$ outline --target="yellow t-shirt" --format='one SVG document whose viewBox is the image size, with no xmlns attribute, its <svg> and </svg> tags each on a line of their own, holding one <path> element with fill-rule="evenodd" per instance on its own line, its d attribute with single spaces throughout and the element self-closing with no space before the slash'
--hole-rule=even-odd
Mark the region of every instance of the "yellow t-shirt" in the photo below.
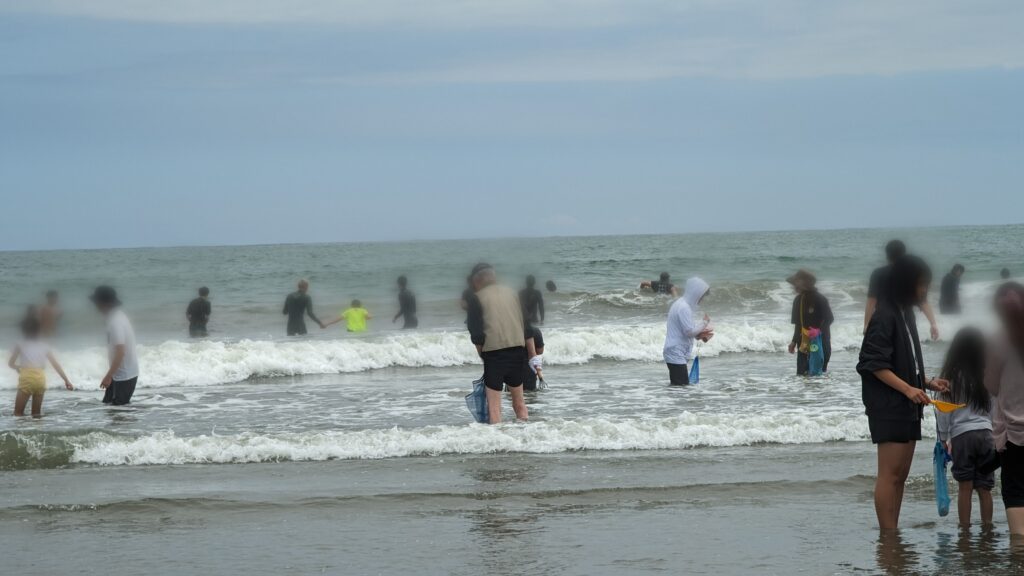
<svg viewBox="0 0 1024 576">
<path fill-rule="evenodd" d="M 341 313 L 341 317 L 345 319 L 347 323 L 347 328 L 349 332 L 362 332 L 367 330 L 367 319 L 370 313 L 364 308 L 348 308 Z"/>
</svg>

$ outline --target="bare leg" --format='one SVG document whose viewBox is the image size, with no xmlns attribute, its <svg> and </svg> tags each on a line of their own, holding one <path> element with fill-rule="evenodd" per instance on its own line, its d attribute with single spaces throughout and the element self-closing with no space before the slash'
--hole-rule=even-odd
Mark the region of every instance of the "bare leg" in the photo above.
<svg viewBox="0 0 1024 576">
<path fill-rule="evenodd" d="M 38 393 L 32 395 L 32 405 L 31 412 L 33 417 L 41 417 L 41 409 L 44 397 L 44 393 Z"/>
<path fill-rule="evenodd" d="M 991 490 L 982 488 L 977 490 L 979 498 L 979 506 L 981 514 L 982 527 L 989 527 L 993 525 L 993 499 Z"/>
<path fill-rule="evenodd" d="M 973 481 L 960 481 L 958 484 L 958 499 L 957 503 L 959 524 L 961 528 L 969 528 L 971 524 L 972 503 L 973 493 Z"/>
<path fill-rule="evenodd" d="M 525 401 L 523 386 L 518 386 L 510 389 L 514 411 L 518 420 L 523 421 L 528 420 L 528 410 Z"/>
<path fill-rule="evenodd" d="M 898 523 L 905 482 L 908 476 L 916 442 L 907 443 L 883 443 L 878 445 L 878 473 L 876 481 L 874 498 L 877 518 L 881 530 L 896 530 Z"/>
<path fill-rule="evenodd" d="M 1012 508 L 1007 508 L 1006 511 L 1010 534 L 1016 536 L 1024 536 L 1024 508 L 1020 507 L 1016 507 Z"/>
<path fill-rule="evenodd" d="M 499 424 L 502 420 L 501 410 L 502 392 L 486 388 L 486 396 L 488 404 L 489 420 L 489 424 Z"/>
<path fill-rule="evenodd" d="M 19 390 L 17 393 L 15 406 L 14 413 L 15 416 L 25 416 L 25 408 L 28 402 L 30 395 L 26 393 Z"/>
</svg>

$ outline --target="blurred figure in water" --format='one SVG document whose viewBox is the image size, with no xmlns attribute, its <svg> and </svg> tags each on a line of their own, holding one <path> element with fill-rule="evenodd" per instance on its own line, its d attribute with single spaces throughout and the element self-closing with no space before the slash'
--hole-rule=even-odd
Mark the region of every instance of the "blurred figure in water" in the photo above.
<svg viewBox="0 0 1024 576">
<path fill-rule="evenodd" d="M 888 277 L 894 262 L 906 255 L 906 245 L 900 240 L 892 240 L 884 247 L 887 260 L 887 264 L 874 270 L 870 277 L 864 320 L 864 330 L 866 331 L 871 317 L 880 299 L 888 289 Z M 929 303 L 926 299 L 918 305 L 930 323 L 930 335 L 932 340 L 938 340 L 940 335 L 934 313 Z"/>
<path fill-rule="evenodd" d="M 961 278 L 965 272 L 965 268 L 960 264 L 955 264 L 949 273 L 943 278 L 940 289 L 939 309 L 941 314 L 959 314 L 961 310 L 959 291 Z"/>
<path fill-rule="evenodd" d="M 313 305 L 312 300 L 308 293 L 309 283 L 303 279 L 298 282 L 296 291 L 288 295 L 285 302 L 283 310 L 283 314 L 288 316 L 287 331 L 288 336 L 307 335 L 307 330 L 304 318 L 307 315 L 322 328 L 324 327 L 323 323 L 318 319 L 313 311 Z"/>
<path fill-rule="evenodd" d="M 865 406 L 872 441 L 877 447 L 877 475 L 874 492 L 874 503 L 879 526 L 882 530 L 897 530 L 906 481 L 912 464 L 916 442 L 921 439 L 921 421 L 923 417 L 923 406 L 932 402 L 925 390 L 948 392 L 948 383 L 942 379 L 926 379 L 922 352 L 913 309 L 926 301 L 932 277 L 930 269 L 919 257 L 903 256 L 896 260 L 887 274 L 887 289 L 882 293 L 863 338 L 857 369 L 862 381 L 862 400 Z"/>
<path fill-rule="evenodd" d="M 554 281 L 549 279 L 546 283 L 546 288 L 548 292 L 553 293 L 557 291 L 557 287 Z"/>
<path fill-rule="evenodd" d="M 191 301 L 186 310 L 186 317 L 189 323 L 189 329 L 190 337 L 204 337 L 208 336 L 208 321 L 212 313 L 212 307 L 209 299 L 210 289 L 204 286 L 198 289 L 198 297 Z"/>
<path fill-rule="evenodd" d="M 662 272 L 659 277 L 659 280 L 643 281 L 639 284 L 642 290 L 649 290 L 655 294 L 666 295 L 670 295 L 674 297 L 678 297 L 679 291 L 677 287 L 671 282 L 671 278 L 669 272 Z"/>
<path fill-rule="evenodd" d="M 534 324 L 543 323 L 545 315 L 543 295 L 541 291 L 536 288 L 536 278 L 532 275 L 528 275 L 525 279 L 525 286 L 519 293 L 519 297 L 528 321 Z"/>
<path fill-rule="evenodd" d="M 985 386 L 994 399 L 993 416 L 993 435 L 1002 466 L 1001 471 L 1001 491 L 1011 534 L 1020 537 L 1024 537 L 1024 286 L 1015 282 L 1007 282 L 996 291 L 995 308 L 1001 324 L 1001 330 L 991 338 L 986 366 Z"/>
<path fill-rule="evenodd" d="M 788 347 L 789 354 L 797 353 L 797 375 L 808 375 L 809 369 L 810 349 L 809 329 L 821 330 L 822 345 L 824 356 L 823 371 L 827 372 L 831 351 L 830 327 L 834 321 L 834 316 L 827 298 L 816 289 L 816 277 L 806 270 L 801 269 L 787 279 L 797 293 L 792 306 L 791 321 L 794 325 L 794 335 Z"/>
<path fill-rule="evenodd" d="M 55 290 L 48 290 L 45 295 L 45 303 L 39 309 L 38 313 L 41 329 L 42 336 L 46 338 L 51 338 L 55 336 L 61 319 L 63 314 L 59 304 L 59 293 Z"/>
<path fill-rule="evenodd" d="M 398 296 L 399 306 L 399 310 L 393 319 L 394 324 L 399 318 L 403 318 L 403 329 L 413 329 L 418 327 L 417 306 L 415 294 L 408 288 L 408 278 L 403 275 L 398 277 L 397 282 L 399 290 Z"/>
<path fill-rule="evenodd" d="M 35 311 L 30 309 L 21 323 L 22 340 L 14 347 L 7 365 L 18 373 L 18 385 L 14 412 L 14 416 L 24 416 L 26 406 L 30 400 L 32 417 L 41 417 L 41 408 L 46 388 L 46 378 L 45 371 L 47 364 L 51 364 L 63 380 L 67 390 L 75 389 L 43 337 L 40 321 Z"/>
<path fill-rule="evenodd" d="M 367 331 L 367 321 L 372 319 L 372 315 L 363 306 L 360 300 L 354 299 L 348 308 L 341 312 L 339 316 L 334 320 L 322 324 L 322 328 L 326 328 L 342 321 L 346 322 L 347 331 L 351 333 L 359 333 Z"/>
</svg>

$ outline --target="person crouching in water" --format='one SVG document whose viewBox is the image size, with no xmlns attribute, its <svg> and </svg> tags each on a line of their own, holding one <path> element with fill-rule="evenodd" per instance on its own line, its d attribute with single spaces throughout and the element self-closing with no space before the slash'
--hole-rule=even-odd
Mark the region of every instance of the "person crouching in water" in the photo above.
<svg viewBox="0 0 1024 576">
<path fill-rule="evenodd" d="M 941 395 L 939 399 L 967 406 L 949 413 L 936 412 L 938 437 L 947 447 L 953 458 L 952 475 L 959 485 L 958 510 L 960 527 L 970 527 L 973 492 L 978 494 L 983 526 L 992 526 L 993 504 L 992 490 L 995 483 L 994 471 L 998 458 L 992 433 L 991 398 L 984 381 L 986 348 L 984 335 L 975 328 L 964 328 L 955 335 L 948 352 L 941 376 L 949 382 L 949 392 Z"/>
<path fill-rule="evenodd" d="M 713 331 L 710 327 L 710 318 L 705 314 L 702 322 L 697 322 L 694 318 L 700 303 L 710 291 L 709 285 L 702 279 L 695 277 L 689 279 L 686 283 L 683 296 L 674 302 L 669 311 L 668 316 L 666 336 L 663 352 L 664 359 L 667 365 L 672 386 L 684 386 L 689 384 L 689 375 L 687 365 L 691 357 L 694 339 L 706 342 L 714 336 Z"/>
<path fill-rule="evenodd" d="M 940 379 L 926 379 L 914 308 L 926 301 L 932 277 L 930 269 L 919 257 L 903 256 L 894 263 L 888 275 L 888 286 L 870 319 L 862 344 L 857 369 L 862 381 L 862 396 L 872 441 L 877 447 L 877 475 L 874 492 L 874 504 L 879 527 L 883 530 L 897 530 L 906 480 L 909 474 L 917 441 L 921 440 L 921 421 L 923 417 L 923 406 L 931 401 L 925 389 L 943 392 L 948 391 L 948 383 Z"/>
<path fill-rule="evenodd" d="M 469 299 L 467 325 L 473 342 L 484 364 L 484 377 L 489 413 L 489 424 L 501 423 L 501 406 L 503 386 L 507 386 L 512 396 L 513 408 L 518 420 L 525 421 L 529 416 L 523 393 L 524 375 L 523 365 L 527 362 L 538 372 L 541 368 L 541 360 L 536 351 L 533 335 L 517 294 L 513 289 L 499 284 L 493 267 L 481 262 L 474 267 L 471 274 L 475 292 Z"/>
<path fill-rule="evenodd" d="M 49 362 L 64 381 L 67 390 L 73 390 L 74 388 L 49 346 L 42 338 L 42 324 L 34 313 L 25 317 L 21 324 L 23 340 L 15 346 L 8 363 L 9 367 L 18 372 L 18 388 L 14 412 L 14 416 L 24 416 L 26 406 L 31 399 L 31 414 L 35 417 L 41 416 L 41 409 L 46 387 L 45 367 Z"/>
<path fill-rule="evenodd" d="M 793 303 L 791 320 L 795 327 L 793 337 L 788 347 L 789 354 L 797 353 L 797 374 L 803 376 L 809 373 L 810 350 L 809 330 L 813 328 L 820 330 L 824 357 L 823 372 L 827 372 L 831 351 L 830 327 L 834 321 L 834 316 L 827 298 L 816 289 L 816 277 L 808 271 L 801 269 L 787 279 L 797 293 Z"/>
</svg>

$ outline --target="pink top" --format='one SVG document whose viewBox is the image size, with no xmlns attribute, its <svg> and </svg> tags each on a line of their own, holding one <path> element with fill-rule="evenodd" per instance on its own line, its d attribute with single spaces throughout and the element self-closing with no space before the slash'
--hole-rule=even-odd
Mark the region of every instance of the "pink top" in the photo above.
<svg viewBox="0 0 1024 576">
<path fill-rule="evenodd" d="M 985 378 L 985 386 L 993 396 L 993 406 L 992 413 L 993 427 L 992 431 L 997 450 L 1001 452 L 1005 449 L 1007 442 L 1024 447 L 1024 364 L 1019 351 L 1015 350 L 1003 333 L 992 339 Z"/>
</svg>

